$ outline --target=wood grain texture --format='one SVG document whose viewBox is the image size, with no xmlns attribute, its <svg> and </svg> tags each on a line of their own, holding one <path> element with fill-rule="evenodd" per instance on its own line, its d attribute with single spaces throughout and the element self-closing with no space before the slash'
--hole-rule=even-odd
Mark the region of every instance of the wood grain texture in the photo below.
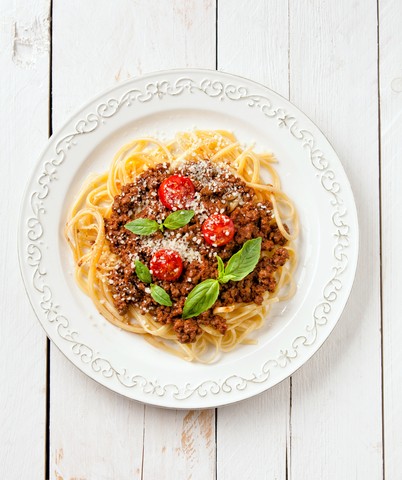
<svg viewBox="0 0 402 480">
<path fill-rule="evenodd" d="M 215 475 L 215 410 L 191 411 L 165 410 L 146 406 L 145 420 L 144 457 L 143 479 L 185 479 L 198 480 L 213 479 Z"/>
<path fill-rule="evenodd" d="M 351 298 L 337 328 L 315 357 L 292 377 L 259 397 L 219 410 L 215 432 L 215 411 L 169 411 L 144 406 L 115 395 L 84 376 L 55 349 L 51 347 L 50 446 L 49 478 L 59 480 L 82 479 L 214 479 L 216 467 L 217 479 L 318 480 L 400 480 L 402 463 L 402 378 L 400 373 L 402 333 L 400 320 L 401 255 L 398 243 L 401 228 L 394 218 L 401 204 L 402 94 L 402 3 L 397 0 L 379 0 L 379 65 L 381 120 L 381 146 L 378 142 L 377 5 L 374 0 L 336 1 L 294 0 L 218 0 L 218 66 L 222 70 L 250 77 L 287 96 L 317 123 L 335 147 L 351 181 L 358 207 L 361 239 L 358 273 Z M 0 156 L 3 167 L 0 194 L 3 201 L 0 299 L 3 315 L 0 324 L 0 478 L 8 479 L 45 479 L 46 443 L 46 339 L 27 301 L 17 267 L 15 209 L 34 163 L 48 137 L 49 79 L 49 0 L 2 0 L 0 8 Z M 53 129 L 91 96 L 132 76 L 166 68 L 195 67 L 215 68 L 215 0 L 120 0 L 113 2 L 106 0 L 53 0 Z M 378 149 L 381 153 L 384 432 L 384 479 L 382 474 L 381 395 L 381 350 Z"/>
<path fill-rule="evenodd" d="M 288 4 L 280 0 L 258 0 L 248 3 L 241 0 L 219 0 L 218 7 L 218 69 L 222 71 L 240 75 L 261 83 L 287 98 L 289 94 L 288 69 Z"/>
<path fill-rule="evenodd" d="M 112 479 L 141 478 L 143 465 L 146 475 L 142 478 L 177 478 L 177 472 L 186 472 L 186 478 L 200 478 L 201 473 L 211 474 L 215 469 L 214 412 L 167 412 L 138 404 L 117 396 L 99 387 L 68 363 L 57 350 L 53 348 L 51 362 L 51 462 L 50 471 L 54 478 Z M 215 67 L 215 3 L 210 1 L 120 1 L 118 9 L 113 1 L 101 0 L 64 2 L 56 0 L 54 4 L 53 43 L 53 124 L 55 128 L 84 101 L 95 93 L 132 76 L 166 68 L 189 67 Z M 163 447 L 167 451 L 161 457 Z"/>
<path fill-rule="evenodd" d="M 301 480 L 327 480 L 352 479 L 377 480 L 382 478 L 381 381 L 379 214 L 377 55 L 377 6 L 374 0 L 324 2 L 317 0 L 290 1 L 290 99 L 317 123 L 333 144 L 346 170 L 355 194 L 360 224 L 360 259 L 355 284 L 348 304 L 337 327 L 320 351 L 299 371 L 293 376 L 292 400 L 290 478 Z"/>
<path fill-rule="evenodd" d="M 54 104 L 63 103 L 63 111 L 55 109 L 53 117 L 56 126 L 90 97 L 121 81 L 150 72 L 171 68 L 190 67 L 215 68 L 215 2 L 211 0 L 175 0 L 168 2 L 140 0 L 119 0 L 118 9 L 115 2 L 90 0 L 85 2 L 54 0 L 55 21 L 54 28 L 56 49 L 53 56 Z M 75 81 L 71 82 L 73 72 Z"/>
<path fill-rule="evenodd" d="M 143 474 L 144 480 L 162 478 L 166 480 L 175 480 L 179 478 L 195 480 L 211 479 L 215 477 L 215 411 L 168 411 L 146 406 L 145 415 L 144 457 Z M 146 2 L 142 11 L 142 19 L 146 24 L 154 22 L 161 27 L 149 36 L 149 44 L 144 43 L 145 52 L 136 52 L 140 59 L 141 73 L 167 68 L 192 67 L 215 69 L 215 2 L 207 0 L 197 1 L 180 0 L 173 2 Z M 166 22 L 173 26 L 166 29 Z"/>
<path fill-rule="evenodd" d="M 54 347 L 52 351 L 51 376 L 50 467 L 50 478 L 55 480 L 80 479 L 92 479 L 101 480 L 137 478 L 141 477 L 144 418 L 144 407 L 109 391 L 86 377 L 64 358 Z"/>
<path fill-rule="evenodd" d="M 266 393 L 232 406 L 218 409 L 217 422 L 217 441 L 218 445 L 217 462 L 218 479 L 237 479 L 240 471 L 243 479 L 284 480 L 286 475 L 286 463 L 289 432 L 290 384 L 287 380 Z M 241 75 L 263 83 L 288 98 L 288 14 L 287 3 L 279 0 L 244 2 L 240 0 L 220 0 L 218 10 L 218 69 Z"/>
<path fill-rule="evenodd" d="M 2 309 L 0 328 L 0 437 L 1 441 L 0 456 L 0 477 L 11 480 L 24 478 L 43 479 L 45 474 L 45 463 L 44 452 L 46 428 L 46 338 L 28 302 L 19 272 L 17 256 L 17 226 L 19 206 L 25 184 L 36 160 L 48 136 L 49 36 L 49 0 L 31 2 L 4 0 L 0 6 L 0 126 L 0 156 L 1 162 L 0 193 L 2 208 L 0 214 L 2 247 L 0 251 L 0 302 Z"/>
<path fill-rule="evenodd" d="M 383 307 L 383 366 L 384 388 L 384 459 L 385 479 L 396 480 L 401 476 L 402 466 L 402 401 L 402 377 L 401 372 L 402 354 L 401 350 L 402 340 L 402 328 L 400 320 L 400 313 L 402 309 L 402 298 L 400 294 L 402 283 L 401 265 L 402 256 L 398 238 L 402 236 L 402 227 L 397 217 L 402 205 L 402 192 L 401 188 L 402 170 L 401 156 L 402 148 L 402 65 L 400 61 L 402 54 L 402 33 L 401 29 L 402 15 L 401 3 L 394 0 L 380 0 L 379 5 L 379 61 L 381 113 L 381 179 L 382 201 L 382 277 Z"/>
</svg>

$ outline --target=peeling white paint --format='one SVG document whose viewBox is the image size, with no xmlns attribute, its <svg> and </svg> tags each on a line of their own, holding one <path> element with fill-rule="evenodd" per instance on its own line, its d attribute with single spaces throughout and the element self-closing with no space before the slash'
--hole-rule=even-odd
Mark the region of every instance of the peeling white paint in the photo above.
<svg viewBox="0 0 402 480">
<path fill-rule="evenodd" d="M 12 61 L 17 65 L 24 68 L 30 68 L 34 67 L 39 57 L 49 52 L 50 48 L 50 21 L 48 15 L 36 16 L 32 23 L 20 22 L 10 18 L 6 19 L 4 18 L 0 19 L 0 52 L 3 54 L 11 54 Z"/>
</svg>

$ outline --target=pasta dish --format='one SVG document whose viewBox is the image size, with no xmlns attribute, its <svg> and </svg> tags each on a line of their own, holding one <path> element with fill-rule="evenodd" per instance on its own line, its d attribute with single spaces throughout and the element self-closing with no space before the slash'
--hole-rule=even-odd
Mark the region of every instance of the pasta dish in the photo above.
<svg viewBox="0 0 402 480">
<path fill-rule="evenodd" d="M 276 160 L 271 153 L 256 153 L 252 147 L 243 149 L 232 133 L 224 130 L 180 132 L 169 143 L 153 138 L 139 138 L 125 145 L 117 152 L 108 171 L 88 178 L 71 208 L 64 233 L 74 255 L 76 281 L 82 290 L 92 299 L 98 310 L 108 321 L 126 331 L 141 335 L 153 345 L 189 361 L 211 362 L 222 352 L 228 352 L 240 344 L 255 343 L 249 335 L 263 325 L 272 304 L 290 299 L 296 289 L 293 275 L 297 260 L 294 242 L 298 234 L 298 217 L 293 203 L 282 190 L 279 177 L 274 167 Z M 270 183 L 263 182 L 260 175 L 264 169 L 270 176 Z"/>
</svg>

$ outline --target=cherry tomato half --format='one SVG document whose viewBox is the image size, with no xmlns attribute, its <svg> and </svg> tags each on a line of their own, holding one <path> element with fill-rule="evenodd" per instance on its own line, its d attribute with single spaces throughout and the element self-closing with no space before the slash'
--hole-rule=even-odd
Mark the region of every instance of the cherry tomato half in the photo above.
<svg viewBox="0 0 402 480">
<path fill-rule="evenodd" d="M 202 233 L 206 242 L 214 247 L 218 246 L 222 246 L 227 244 L 234 238 L 235 229 L 233 221 L 227 216 L 223 214 L 215 214 L 206 219 L 202 225 Z"/>
<path fill-rule="evenodd" d="M 183 265 L 182 260 L 180 256 L 176 251 L 172 250 L 165 249 L 161 249 L 156 252 L 153 256 L 150 262 L 150 269 L 152 273 L 152 276 L 160 280 L 172 281 L 177 280 L 180 276 L 183 269 Z"/>
<path fill-rule="evenodd" d="M 163 181 L 158 190 L 158 195 L 160 200 L 165 207 L 171 210 L 181 209 L 185 208 L 190 201 L 193 200 L 195 193 L 195 188 L 193 183 L 190 178 L 178 175 L 172 175 Z"/>
</svg>

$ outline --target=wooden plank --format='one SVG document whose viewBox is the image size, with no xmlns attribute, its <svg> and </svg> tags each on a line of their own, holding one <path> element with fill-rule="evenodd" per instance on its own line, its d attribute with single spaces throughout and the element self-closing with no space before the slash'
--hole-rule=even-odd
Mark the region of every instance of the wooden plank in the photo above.
<svg viewBox="0 0 402 480">
<path fill-rule="evenodd" d="M 87 479 L 140 478 L 142 466 L 143 422 L 144 407 L 107 391 L 88 379 L 64 358 L 57 348 L 51 347 L 51 373 L 50 390 L 51 394 L 50 423 L 50 474 L 52 479 L 83 478 Z M 133 15 L 127 1 L 124 8 L 117 9 L 109 2 L 54 1 L 53 9 L 53 128 L 57 129 L 67 116 L 95 93 L 126 77 L 128 69 L 135 74 L 135 56 L 131 60 L 127 54 L 132 35 L 129 21 Z M 95 22 L 92 14 L 97 11 Z"/>
<path fill-rule="evenodd" d="M 53 99 L 55 106 L 61 101 L 64 106 L 63 110 L 55 109 L 53 117 L 54 124 L 58 125 L 81 104 L 88 100 L 88 96 L 100 92 L 118 82 L 150 72 L 172 68 L 188 67 L 215 68 L 215 5 L 213 0 L 177 0 L 173 2 L 120 0 L 118 9 L 114 2 L 89 0 L 83 4 L 76 0 L 65 5 L 59 0 L 55 0 L 55 37 L 57 51 L 53 56 L 54 86 Z M 85 75 L 78 76 L 72 85 L 71 80 L 72 72 L 79 66 L 85 68 Z M 94 15 L 96 10 L 96 22 Z"/>
<path fill-rule="evenodd" d="M 373 480 L 382 479 L 382 449 L 380 291 L 378 159 L 377 30 L 377 8 L 375 0 L 351 2 L 347 0 L 332 2 L 304 0 L 290 3 L 290 99 L 317 123 L 333 144 L 346 170 L 354 190 L 360 221 L 360 259 L 354 288 L 346 309 L 337 327 L 327 342 L 309 363 L 293 376 L 291 434 L 290 477 L 301 480 L 319 479 L 333 480 L 354 478 Z"/>
<path fill-rule="evenodd" d="M 141 477 L 142 461 L 143 417 L 144 407 L 136 402 L 130 401 L 109 391 L 86 377 L 67 361 L 54 346 L 51 352 L 51 381 L 50 464 L 50 478 L 55 480 L 78 479 L 95 479 L 104 480 L 114 478 L 119 479 L 131 478 L 136 479 Z"/>
<path fill-rule="evenodd" d="M 280 0 L 257 0 L 249 3 L 238 0 L 220 0 L 218 6 L 218 70 L 240 75 L 261 83 L 272 89 L 287 98 L 289 94 L 288 69 L 288 7 L 286 3 Z"/>
<path fill-rule="evenodd" d="M 11 480 L 24 478 L 43 479 L 45 475 L 46 395 L 46 337 L 29 304 L 19 273 L 16 247 L 17 235 L 18 210 L 24 188 L 36 159 L 48 137 L 49 35 L 49 0 L 35 0 L 28 3 L 21 0 L 3 0 L 0 7 L 0 69 L 1 73 L 0 94 L 0 122 L 1 126 L 0 145 L 2 172 L 0 181 L 2 240 L 3 246 L 0 252 L 1 271 L 0 276 L 0 302 L 2 306 L 2 320 L 0 326 L 0 436 L 2 443 L 0 450 L 0 476 Z"/>
<path fill-rule="evenodd" d="M 402 426 L 402 381 L 400 368 L 401 360 L 402 327 L 399 320 L 402 304 L 399 292 L 402 284 L 402 275 L 400 269 L 402 258 L 398 238 L 402 233 L 402 228 L 395 215 L 402 207 L 402 192 L 400 186 L 402 175 L 402 166 L 400 160 L 400 154 L 402 150 L 402 67 L 400 61 L 395 61 L 402 57 L 402 32 L 400 27 L 402 19 L 402 10 L 400 2 L 393 0 L 380 0 L 379 5 L 379 44 L 381 135 L 381 181 L 382 203 L 382 247 L 383 343 L 384 427 L 384 460 L 385 478 L 392 480 L 400 477 L 402 468 L 402 438 L 401 434 Z"/>
<path fill-rule="evenodd" d="M 146 407 L 145 424 L 145 442 L 143 479 L 175 479 L 179 478 L 196 480 L 213 479 L 215 475 L 215 410 L 194 411 L 164 410 Z"/>
<path fill-rule="evenodd" d="M 239 471 L 244 479 L 285 479 L 290 398 L 290 382 L 286 380 L 266 393 L 236 405 L 219 409 L 217 419 L 217 439 L 218 443 L 217 470 L 219 479 L 228 479 L 239 478 Z M 262 83 L 288 98 L 288 3 L 280 0 L 262 0 L 249 2 L 226 0 L 220 0 L 218 10 L 218 69 L 245 76 Z"/>
<path fill-rule="evenodd" d="M 177 478 L 177 471 L 187 472 L 194 480 L 200 472 L 213 472 L 215 468 L 214 423 L 214 412 L 175 413 L 147 407 L 144 424 L 144 407 L 114 395 L 87 379 L 64 359 L 56 350 L 52 348 L 51 389 L 51 474 L 66 478 L 140 478 L 142 465 L 147 478 L 159 478 L 162 473 L 164 479 Z M 54 4 L 53 57 L 53 118 L 55 128 L 84 101 L 94 93 L 127 78 L 150 71 L 183 66 L 215 67 L 215 4 L 210 1 L 189 2 L 182 0 L 173 3 L 153 1 L 139 2 L 121 1 L 118 9 L 113 2 L 102 0 L 64 2 L 57 0 Z M 164 461 L 168 453 L 176 468 L 167 470 Z M 153 451 L 162 452 L 163 447 L 167 448 L 165 456 L 154 456 Z M 143 445 L 143 428 L 147 434 Z M 110 431 L 117 440 L 111 441 Z M 163 436 L 160 428 L 161 422 L 164 426 Z M 190 451 L 193 446 L 196 452 L 193 456 Z M 80 75 L 75 74 L 79 64 Z M 96 10 L 96 22 L 93 15 Z"/>
<path fill-rule="evenodd" d="M 215 411 L 166 411 L 147 406 L 145 418 L 144 465 L 143 475 L 145 480 L 163 477 L 164 480 L 176 480 L 178 477 L 195 480 L 215 477 Z M 141 23 L 154 23 L 159 27 L 150 35 L 146 51 L 142 53 L 140 62 L 141 68 L 150 71 L 166 68 L 188 67 L 215 68 L 215 2 L 210 0 L 194 1 L 179 0 L 173 3 L 173 9 L 169 2 L 148 2 L 141 13 Z M 170 25 L 169 30 L 165 25 Z"/>
</svg>

